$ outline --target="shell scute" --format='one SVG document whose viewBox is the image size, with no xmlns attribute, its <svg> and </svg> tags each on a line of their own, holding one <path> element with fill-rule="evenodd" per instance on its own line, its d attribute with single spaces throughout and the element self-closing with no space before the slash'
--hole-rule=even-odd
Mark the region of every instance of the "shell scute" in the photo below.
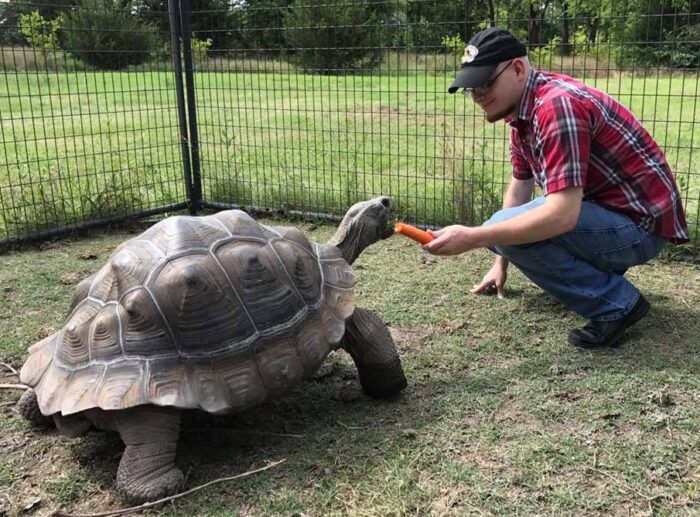
<svg viewBox="0 0 700 517">
<path fill-rule="evenodd" d="M 177 348 L 172 336 L 170 328 L 166 324 L 158 307 L 153 298 L 146 288 L 138 288 L 127 293 L 123 298 L 118 310 L 122 331 L 122 346 L 125 355 L 146 358 L 162 355 L 176 355 Z"/>
<path fill-rule="evenodd" d="M 95 404 L 99 407 L 108 410 L 122 409 L 146 402 L 143 386 L 145 366 L 144 361 L 130 360 L 108 365 L 103 377 L 102 385 L 96 395 Z"/>
<path fill-rule="evenodd" d="M 188 381 L 187 370 L 187 365 L 179 360 L 168 359 L 155 362 L 150 363 L 151 368 L 147 383 L 147 397 L 152 403 L 162 406 L 172 406 L 182 408 L 192 408 L 197 407 Z"/>
<path fill-rule="evenodd" d="M 264 384 L 271 393 L 278 393 L 297 381 L 304 377 L 304 367 L 296 348 L 296 340 L 292 339 L 277 340 L 262 348 L 256 355 L 256 361 Z"/>
<path fill-rule="evenodd" d="M 169 261 L 163 269 L 153 281 L 153 295 L 160 303 L 160 307 L 175 335 L 181 355 L 211 355 L 223 349 L 230 347 L 231 343 L 240 342 L 252 337 L 256 331 L 255 327 L 225 273 L 210 254 L 195 254 L 185 256 Z"/>
<path fill-rule="evenodd" d="M 64 326 L 58 346 L 56 356 L 60 363 L 67 366 L 70 370 L 78 366 L 86 364 L 90 359 L 90 323 L 94 317 L 101 309 L 101 304 L 89 299 L 85 299 L 74 311 Z"/>
<path fill-rule="evenodd" d="M 218 225 L 208 223 L 205 219 L 192 216 L 173 216 L 159 222 L 144 233 L 140 239 L 146 241 L 160 250 L 164 256 L 171 256 L 190 252 L 196 249 L 207 249 L 217 241 L 227 237 L 226 232 Z"/>
<path fill-rule="evenodd" d="M 306 310 L 306 305 L 290 281 L 285 270 L 270 245 L 251 242 L 240 242 L 234 241 L 219 248 L 216 253 L 217 258 L 230 277 L 234 288 L 247 310 L 258 331 L 262 333 L 274 333 L 276 327 L 284 326 L 297 317 L 301 312 Z"/>
<path fill-rule="evenodd" d="M 123 353 L 120 343 L 120 333 L 119 320 L 117 306 L 113 303 L 102 308 L 93 319 L 90 325 L 88 342 L 89 346 L 90 360 L 95 361 L 109 361 L 118 359 Z"/>
<path fill-rule="evenodd" d="M 311 254 L 308 249 L 292 241 L 279 240 L 272 243 L 273 248 L 280 259 L 286 272 L 305 304 L 315 306 L 319 301 L 321 293 L 322 281 L 322 276 L 320 268 L 315 256 Z"/>
<path fill-rule="evenodd" d="M 214 363 L 213 368 L 214 374 L 221 379 L 226 387 L 229 403 L 229 410 L 234 411 L 250 407 L 263 401 L 267 398 L 268 394 L 252 355 L 234 355 L 222 358 Z"/>
</svg>

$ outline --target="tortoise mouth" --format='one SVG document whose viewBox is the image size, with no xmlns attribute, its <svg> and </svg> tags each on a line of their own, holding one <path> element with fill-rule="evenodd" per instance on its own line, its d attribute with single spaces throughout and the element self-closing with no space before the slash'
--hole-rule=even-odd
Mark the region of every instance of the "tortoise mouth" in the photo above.
<svg viewBox="0 0 700 517">
<path fill-rule="evenodd" d="M 389 196 L 385 196 L 380 199 L 380 202 L 383 208 L 383 215 L 381 227 L 382 227 L 381 239 L 386 239 L 390 237 L 394 234 L 394 227 L 391 216 L 394 206 L 393 200 Z"/>
</svg>

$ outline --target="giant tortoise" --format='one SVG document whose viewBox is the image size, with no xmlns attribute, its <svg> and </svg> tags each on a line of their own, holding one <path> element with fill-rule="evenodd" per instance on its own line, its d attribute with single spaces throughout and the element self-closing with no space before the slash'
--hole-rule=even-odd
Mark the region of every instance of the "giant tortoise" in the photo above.
<svg viewBox="0 0 700 517">
<path fill-rule="evenodd" d="M 355 307 L 353 261 L 368 246 L 392 234 L 388 219 L 393 203 L 389 197 L 379 197 L 352 205 L 332 239 L 325 244 L 310 242 L 299 229 L 263 226 L 239 209 L 202 217 L 176 216 L 165 219 L 138 236 L 120 245 L 101 269 L 77 285 L 64 328 L 31 346 L 21 373 L 21 381 L 31 387 L 18 402 L 18 411 L 34 422 L 50 416 L 61 434 L 77 437 L 92 428 L 117 431 L 126 446 L 117 472 L 117 487 L 130 502 L 145 502 L 178 492 L 184 479 L 175 462 L 182 409 L 197 409 L 216 414 L 240 411 L 288 390 L 289 386 L 315 373 L 330 351 L 341 347 L 351 355 L 357 367 L 362 388 L 370 397 L 387 397 L 405 388 L 406 382 L 397 350 L 386 326 L 374 312 Z"/>
</svg>

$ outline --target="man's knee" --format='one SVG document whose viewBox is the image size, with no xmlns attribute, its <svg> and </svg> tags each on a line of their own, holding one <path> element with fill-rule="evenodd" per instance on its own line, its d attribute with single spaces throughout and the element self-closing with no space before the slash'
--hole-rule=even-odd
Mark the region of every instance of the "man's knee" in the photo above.
<svg viewBox="0 0 700 517">
<path fill-rule="evenodd" d="M 495 213 L 487 220 L 481 226 L 486 226 L 507 220 L 513 217 L 513 216 L 508 209 L 502 209 Z"/>
</svg>

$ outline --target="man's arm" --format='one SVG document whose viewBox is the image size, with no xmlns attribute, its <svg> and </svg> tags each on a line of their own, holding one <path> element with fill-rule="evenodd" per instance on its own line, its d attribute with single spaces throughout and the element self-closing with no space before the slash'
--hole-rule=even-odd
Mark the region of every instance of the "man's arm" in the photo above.
<svg viewBox="0 0 700 517">
<path fill-rule="evenodd" d="M 526 180 L 522 180 L 512 177 L 503 201 L 503 208 L 509 208 L 522 205 L 530 201 L 534 188 L 534 176 Z"/>
<path fill-rule="evenodd" d="M 577 223 L 581 207 L 583 192 L 582 187 L 572 187 L 546 196 L 544 204 L 506 221 L 480 227 L 450 226 L 433 233 L 435 239 L 422 247 L 431 253 L 441 255 L 453 255 L 465 252 L 476 248 L 525 244 L 550 239 L 574 229 Z M 517 197 L 518 186 L 512 197 Z"/>
</svg>

